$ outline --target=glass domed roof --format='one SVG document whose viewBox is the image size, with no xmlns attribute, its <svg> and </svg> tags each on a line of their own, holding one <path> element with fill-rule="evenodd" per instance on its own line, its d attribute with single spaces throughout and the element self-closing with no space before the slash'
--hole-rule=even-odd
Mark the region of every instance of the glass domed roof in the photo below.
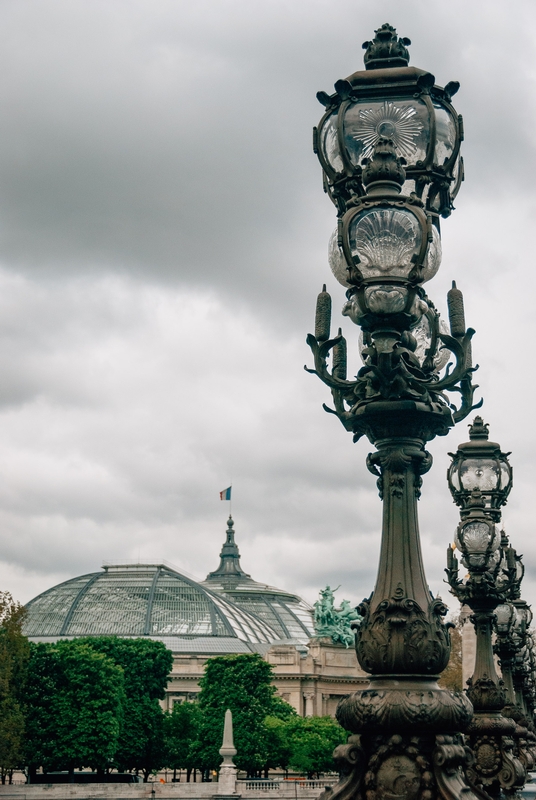
<svg viewBox="0 0 536 800">
<path fill-rule="evenodd" d="M 223 642 L 230 639 L 253 644 L 271 643 L 282 637 L 265 619 L 239 607 L 227 598 L 194 581 L 165 565 L 129 565 L 105 566 L 102 572 L 92 573 L 69 580 L 42 593 L 27 604 L 27 613 L 23 632 L 31 638 L 40 640 L 56 638 L 95 635 L 115 635 L 127 637 L 146 636 L 162 639 L 218 637 L 220 648 L 213 639 L 213 650 L 223 650 Z"/>
</svg>

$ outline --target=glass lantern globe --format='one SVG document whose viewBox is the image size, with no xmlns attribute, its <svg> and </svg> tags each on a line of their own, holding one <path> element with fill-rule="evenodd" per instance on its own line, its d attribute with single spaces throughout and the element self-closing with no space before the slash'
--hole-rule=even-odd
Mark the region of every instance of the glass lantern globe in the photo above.
<svg viewBox="0 0 536 800">
<path fill-rule="evenodd" d="M 416 283 L 422 284 L 432 279 L 440 268 L 442 252 L 440 235 L 434 226 L 429 237 L 424 218 L 414 215 L 409 209 L 377 206 L 353 214 L 344 228 L 344 234 L 340 238 L 338 227 L 333 232 L 328 243 L 328 261 L 333 274 L 337 281 L 346 288 L 350 288 L 349 269 L 352 265 L 357 266 L 362 279 L 390 277 L 408 278 L 416 263 L 422 262 L 420 274 Z M 348 240 L 345 248 L 341 241 L 343 237 Z"/>
<path fill-rule="evenodd" d="M 495 525 L 482 518 L 462 522 L 458 527 L 455 540 L 456 545 L 463 555 L 463 559 L 467 568 L 479 570 L 488 569 L 498 562 L 495 556 L 500 544 L 500 535 Z"/>
<path fill-rule="evenodd" d="M 439 236 L 428 235 L 429 225 L 423 210 L 380 200 L 368 206 L 351 209 L 344 217 L 337 236 L 333 235 L 330 244 L 330 265 L 339 282 L 351 289 L 347 294 L 349 301 L 343 312 L 357 324 L 365 327 L 374 326 L 380 316 L 383 322 L 388 315 L 390 327 L 414 327 L 428 309 L 422 290 L 416 288 L 437 271 L 440 261 Z"/>
<path fill-rule="evenodd" d="M 533 617 L 532 611 L 530 607 L 524 601 L 519 601 L 516 607 L 518 622 L 519 630 L 525 633 L 530 627 Z"/>
<path fill-rule="evenodd" d="M 459 153 L 463 134 L 462 120 L 451 105 L 451 97 L 459 88 L 459 83 L 451 82 L 444 89 L 436 85 L 431 73 L 409 66 L 408 40 L 398 38 L 394 28 L 386 24 L 376 31 L 375 40 L 366 43 L 365 68 L 334 84 L 337 93 L 330 95 L 322 91 L 316 96 L 327 109 L 315 133 L 315 149 L 324 171 L 326 189 L 342 213 L 346 208 L 346 204 L 352 196 L 366 194 L 361 175 L 363 159 L 368 159 L 380 138 L 392 139 L 398 157 L 405 160 L 406 180 L 402 190 L 403 195 L 415 194 L 434 215 L 448 216 L 463 176 L 463 168 Z M 389 39 L 389 48 L 384 46 Z"/>
<path fill-rule="evenodd" d="M 496 624 L 496 629 L 499 636 L 507 636 L 510 632 L 511 628 L 515 622 L 516 614 L 517 613 L 515 608 L 510 602 L 498 605 L 495 610 Z"/>
<path fill-rule="evenodd" d="M 500 509 L 506 502 L 512 486 L 513 476 L 507 453 L 502 452 L 499 444 L 488 441 L 488 427 L 478 415 L 470 427 L 470 441 L 460 445 L 456 453 L 451 455 L 452 461 L 448 471 L 448 481 L 450 490 L 456 504 L 463 509 L 468 505 L 472 492 L 477 489 L 484 499 L 486 508 L 497 521 L 500 517 Z"/>
</svg>

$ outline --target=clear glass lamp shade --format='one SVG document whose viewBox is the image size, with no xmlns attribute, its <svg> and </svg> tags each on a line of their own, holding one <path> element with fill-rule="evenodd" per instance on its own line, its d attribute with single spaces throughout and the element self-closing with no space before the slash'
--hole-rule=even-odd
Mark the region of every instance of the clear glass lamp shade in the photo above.
<svg viewBox="0 0 536 800">
<path fill-rule="evenodd" d="M 527 606 L 522 606 L 521 608 L 517 609 L 519 617 L 522 625 L 523 623 L 527 629 L 528 629 L 532 621 L 533 617 L 531 609 Z"/>
<path fill-rule="evenodd" d="M 511 480 L 511 471 L 506 463 L 501 461 L 500 463 L 501 485 L 501 489 L 505 489 L 509 484 Z"/>
<path fill-rule="evenodd" d="M 459 472 L 462 486 L 466 491 L 471 491 L 475 489 L 485 492 L 493 491 L 498 488 L 500 476 L 500 468 L 498 463 L 493 459 L 475 458 L 462 461 Z"/>
<path fill-rule="evenodd" d="M 432 229 L 432 242 L 429 243 L 425 259 L 423 265 L 423 276 L 422 281 L 423 283 L 428 281 L 435 276 L 441 264 L 442 255 L 441 238 L 435 226 Z"/>
<path fill-rule="evenodd" d="M 414 265 L 414 259 L 420 251 L 422 238 L 421 228 L 417 219 L 412 213 L 403 209 L 383 208 L 372 208 L 361 212 L 352 219 L 349 229 L 349 241 L 351 254 L 359 260 L 358 267 L 365 278 L 378 277 L 407 277 Z"/>
<path fill-rule="evenodd" d="M 458 465 L 455 461 L 449 468 L 448 473 L 448 478 L 453 487 L 455 491 L 461 491 L 461 486 L 460 479 L 458 469 Z"/>
<path fill-rule="evenodd" d="M 325 121 L 322 127 L 320 135 L 320 145 L 324 158 L 336 173 L 343 172 L 344 166 L 340 151 L 338 139 L 338 112 L 334 111 Z"/>
<path fill-rule="evenodd" d="M 385 266 L 376 270 L 377 273 L 388 271 L 392 276 L 400 272 L 394 265 L 397 251 L 402 253 L 405 263 L 402 271 L 406 272 L 413 267 L 411 258 L 415 250 L 410 247 L 409 260 L 406 251 L 407 244 L 396 244 L 393 240 L 389 245 L 386 237 L 376 246 L 364 242 L 365 235 L 370 234 L 369 228 L 378 224 L 378 215 L 372 220 L 367 220 L 367 227 L 353 234 L 354 249 L 357 253 L 357 241 L 361 245 L 368 258 L 366 270 L 360 262 L 359 267 L 366 277 L 374 272 L 370 267 L 374 259 Z M 338 244 L 338 232 L 337 227 L 331 235 L 328 246 L 328 257 L 329 265 L 334 276 L 340 284 L 347 288 L 349 287 L 346 261 L 343 250 Z M 423 274 L 422 283 L 431 279 L 437 272 L 441 263 L 442 252 L 440 235 L 434 226 L 433 231 L 433 240 L 429 244 L 423 264 Z M 415 241 L 419 243 L 420 249 L 420 230 L 415 235 Z M 385 264 L 391 261 L 391 265 L 386 269 Z M 373 251 L 375 247 L 378 252 L 383 247 L 382 253 Z M 389 217 L 389 221 L 392 225 L 393 220 Z M 404 224 L 407 220 L 402 216 Z M 399 214 L 404 212 L 395 211 Z M 445 332 L 449 332 L 447 327 Z M 370 212 L 366 213 L 370 216 Z"/>
<path fill-rule="evenodd" d="M 500 536 L 495 526 L 491 527 L 486 522 L 480 521 L 472 521 L 465 524 L 457 534 L 455 542 L 457 546 L 467 559 L 469 567 L 485 567 L 489 562 L 493 562 L 493 553 L 498 549 L 500 542 Z"/>
<path fill-rule="evenodd" d="M 328 259 L 330 268 L 337 281 L 343 286 L 347 288 L 351 285 L 347 281 L 347 263 L 342 249 L 338 244 L 338 231 L 336 227 L 331 236 L 328 245 Z"/>
<path fill-rule="evenodd" d="M 442 167 L 452 156 L 456 143 L 456 126 L 451 114 L 441 105 L 434 103 L 435 118 L 436 124 L 436 141 L 434 159 L 434 163 Z"/>
<path fill-rule="evenodd" d="M 495 610 L 496 622 L 498 633 L 504 635 L 508 633 L 513 616 L 514 607 L 507 603 L 499 605 Z"/>
<path fill-rule="evenodd" d="M 484 522 L 474 521 L 465 524 L 459 533 L 456 537 L 456 545 L 462 552 L 473 553 L 485 553 L 490 545 L 492 533 L 488 524 Z"/>
<path fill-rule="evenodd" d="M 359 101 L 348 106 L 343 118 L 343 137 L 349 159 L 354 166 L 360 165 L 363 158 L 370 158 L 379 138 L 388 138 L 392 140 L 398 156 L 406 159 L 409 166 L 425 160 L 430 137 L 428 110 L 424 102 L 412 98 L 375 101 Z"/>
</svg>

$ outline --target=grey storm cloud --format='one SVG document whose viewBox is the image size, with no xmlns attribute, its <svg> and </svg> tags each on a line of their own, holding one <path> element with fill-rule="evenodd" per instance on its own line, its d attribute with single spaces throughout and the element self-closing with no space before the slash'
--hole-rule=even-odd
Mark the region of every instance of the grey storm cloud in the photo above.
<svg viewBox="0 0 536 800">
<path fill-rule="evenodd" d="M 200 578 L 216 565 L 228 510 L 217 494 L 233 480 L 233 511 L 244 567 L 258 579 L 302 592 L 311 602 L 321 586 L 342 584 L 341 592 L 355 602 L 373 590 L 381 511 L 373 479 L 364 466 L 368 443 L 353 445 L 337 420 L 321 411 L 328 390 L 302 367 L 311 361 L 303 339 L 311 327 L 316 294 L 324 281 L 333 295 L 335 325 L 345 296 L 327 270 L 327 240 L 336 223 L 334 209 L 322 190 L 320 168 L 312 151 L 311 130 L 322 114 L 314 95 L 362 66 L 362 43 L 386 20 L 411 39 L 411 62 L 434 73 L 438 82 L 461 81 L 455 105 L 464 116 L 466 177 L 454 215 L 443 224 L 443 266 L 428 290 L 440 309 L 453 277 L 465 292 L 468 323 L 477 329 L 474 345 L 485 415 L 494 437 L 512 454 L 517 481 L 505 516 L 506 528 L 527 562 L 527 593 L 536 597 L 536 549 L 532 534 L 532 487 L 535 482 L 531 345 L 534 334 L 533 212 L 535 205 L 534 4 L 528 1 L 437 2 L 381 0 L 275 0 L 252 4 L 245 0 L 163 1 L 6 0 L 0 8 L 0 517 L 2 532 L 0 584 L 23 600 L 59 581 L 96 568 L 103 561 L 164 558 Z M 420 511 L 424 554 L 432 591 L 443 593 L 444 553 L 458 519 L 444 480 L 449 451 L 466 438 L 465 426 L 430 444 L 436 465 L 426 479 Z M 344 319 L 354 372 L 358 367 L 356 330 Z"/>
</svg>

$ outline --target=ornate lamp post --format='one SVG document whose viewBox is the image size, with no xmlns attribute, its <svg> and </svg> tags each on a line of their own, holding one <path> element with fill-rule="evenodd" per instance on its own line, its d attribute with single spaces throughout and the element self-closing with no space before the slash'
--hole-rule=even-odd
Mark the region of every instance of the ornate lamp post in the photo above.
<svg viewBox="0 0 536 800">
<path fill-rule="evenodd" d="M 509 696 L 505 693 L 505 684 L 497 675 L 494 663 L 492 637 L 495 609 L 500 608 L 497 620 L 499 629 L 515 627 L 516 611 L 503 605 L 513 595 L 519 596 L 519 585 L 523 575 L 519 560 L 505 535 L 501 535 L 497 524 L 501 517 L 500 507 L 505 504 L 512 485 L 512 472 L 507 456 L 496 443 L 488 441 L 488 427 L 479 416 L 470 427 L 470 441 L 460 446 L 456 454 L 451 454 L 453 460 L 448 472 L 449 487 L 460 512 L 461 519 L 456 532 L 455 546 L 462 555 L 462 564 L 468 571 L 467 578 L 459 579 L 458 560 L 451 546 L 447 552 L 447 574 L 452 593 L 464 604 L 471 606 L 477 641 L 475 669 L 467 693 L 473 705 L 475 714 L 468 731 L 475 761 L 471 769 L 474 782 L 483 785 L 489 794 L 499 796 L 501 789 L 507 793 L 515 793 L 525 782 L 526 772 L 515 752 L 516 721 L 502 714 L 507 700 L 512 701 L 512 685 L 506 686 Z"/>
<path fill-rule="evenodd" d="M 436 273 L 441 261 L 440 217 L 449 215 L 464 172 L 459 154 L 463 126 L 450 101 L 458 86 L 457 82 L 440 88 L 430 73 L 408 66 L 408 39 L 399 39 L 393 27 L 384 24 L 365 46 L 365 69 L 335 83 L 335 94 L 319 93 L 318 98 L 327 109 L 315 134 L 315 148 L 324 170 L 324 185 L 337 210 L 338 224 L 330 243 L 330 265 L 338 281 L 347 289 L 343 313 L 362 329 L 360 349 L 364 364 L 354 380 L 346 378 L 346 343 L 341 333 L 330 340 L 331 299 L 325 290 L 318 297 L 315 333 L 307 338 L 314 355 L 314 372 L 331 388 L 335 413 L 356 441 L 364 434 L 377 449 L 367 460 L 368 469 L 376 476 L 383 504 L 382 545 L 374 594 L 358 608 L 363 620 L 355 633 L 358 662 L 370 676 L 369 686 L 341 702 L 336 716 L 351 735 L 348 745 L 335 752 L 346 777 L 334 788 L 334 797 L 377 799 L 397 796 L 400 800 L 475 797 L 464 772 L 468 757 L 460 732 L 468 726 L 473 712 L 467 697 L 438 688 L 437 678 L 448 662 L 450 646 L 443 602 L 430 594 L 423 568 L 417 514 L 422 477 L 433 462 L 424 445 L 437 435 L 443 435 L 474 408 L 470 343 L 474 331 L 465 327 L 462 293 L 454 286 L 449 293 L 450 334 L 422 285 Z M 447 398 L 448 390 L 462 398 L 458 407 Z M 443 372 L 451 352 L 454 363 Z"/>
<path fill-rule="evenodd" d="M 528 631 L 532 615 L 530 608 L 520 597 L 497 606 L 495 613 L 495 624 L 496 640 L 493 651 L 498 655 L 505 689 L 506 704 L 501 713 L 516 722 L 515 739 L 517 746 L 516 754 L 522 763 L 527 774 L 534 769 L 535 761 L 534 745 L 536 740 L 533 721 L 534 701 L 532 639 Z M 517 692 L 514 683 L 514 672 L 516 676 Z M 518 664 L 519 656 L 522 663 Z"/>
</svg>

